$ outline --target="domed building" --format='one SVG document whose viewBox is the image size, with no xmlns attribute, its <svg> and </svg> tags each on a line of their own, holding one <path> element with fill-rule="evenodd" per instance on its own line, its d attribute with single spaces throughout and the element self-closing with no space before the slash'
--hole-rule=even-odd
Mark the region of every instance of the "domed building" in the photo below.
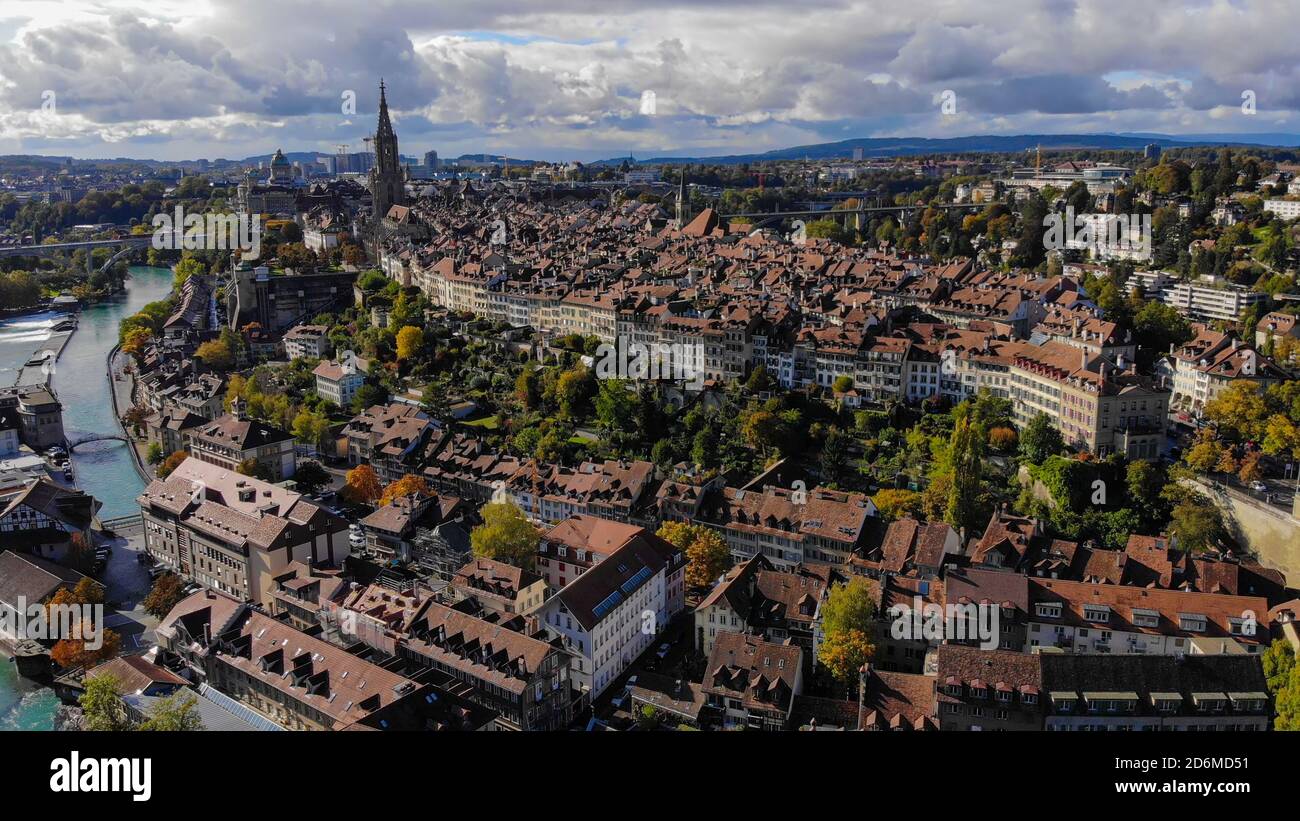
<svg viewBox="0 0 1300 821">
<path fill-rule="evenodd" d="M 270 162 L 270 173 L 266 184 L 275 185 L 292 185 L 294 177 L 293 168 L 280 149 L 277 149 Z"/>
</svg>

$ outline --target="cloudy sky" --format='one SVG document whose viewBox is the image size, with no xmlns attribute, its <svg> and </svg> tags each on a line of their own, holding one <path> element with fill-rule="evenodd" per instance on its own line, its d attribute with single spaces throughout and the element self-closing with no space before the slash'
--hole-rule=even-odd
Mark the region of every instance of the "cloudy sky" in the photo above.
<svg viewBox="0 0 1300 821">
<path fill-rule="evenodd" d="M 283 150 L 334 152 L 344 142 L 359 151 L 374 124 L 378 78 L 384 76 L 403 154 L 487 152 L 542 159 L 594 159 L 620 155 L 737 153 L 855 137 L 1141 131 L 1180 133 L 1300 132 L 1300 4 L 1294 0 L 890 0 L 679 0 L 459 0 L 149 0 L 5 0 L 0 7 L 0 153 L 70 154 L 77 157 L 232 158 Z M 1254 91 L 1255 115 L 1241 111 L 1246 90 Z M 343 111 L 349 91 L 355 95 L 355 114 Z"/>
</svg>

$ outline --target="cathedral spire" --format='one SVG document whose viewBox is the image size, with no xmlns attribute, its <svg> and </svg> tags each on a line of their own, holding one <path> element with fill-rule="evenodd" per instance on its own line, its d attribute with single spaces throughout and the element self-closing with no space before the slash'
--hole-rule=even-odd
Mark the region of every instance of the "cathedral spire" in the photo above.
<svg viewBox="0 0 1300 821">
<path fill-rule="evenodd" d="M 374 142 L 374 163 L 370 173 L 371 190 L 376 223 L 387 215 L 391 206 L 405 204 L 404 177 L 401 167 L 397 139 L 391 122 L 386 99 L 386 86 L 381 77 L 379 107 Z"/>
</svg>

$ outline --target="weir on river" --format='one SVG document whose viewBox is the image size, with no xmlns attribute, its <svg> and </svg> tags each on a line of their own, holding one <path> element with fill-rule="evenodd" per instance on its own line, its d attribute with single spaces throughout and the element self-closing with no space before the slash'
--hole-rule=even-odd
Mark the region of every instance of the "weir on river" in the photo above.
<svg viewBox="0 0 1300 821">
<path fill-rule="evenodd" d="M 65 437 L 71 442 L 101 433 L 118 437 L 121 433 L 110 390 L 107 355 L 117 343 L 120 320 L 139 311 L 145 304 L 165 298 L 171 289 L 173 276 L 169 269 L 131 266 L 125 294 L 87 307 L 79 314 L 79 324 L 56 361 L 50 381 L 62 404 Z M 129 445 L 116 438 L 82 444 L 71 454 L 77 485 L 103 503 L 100 518 L 112 518 L 139 512 L 135 501 L 144 484 L 133 463 Z M 65 315 L 52 312 L 0 320 L 0 385 L 12 385 L 23 364 L 50 345 L 52 329 Z M 0 728 L 50 729 L 57 701 L 50 692 L 25 682 L 19 683 L 7 658 L 0 657 L 0 663 L 8 669 L 0 673 Z"/>
</svg>

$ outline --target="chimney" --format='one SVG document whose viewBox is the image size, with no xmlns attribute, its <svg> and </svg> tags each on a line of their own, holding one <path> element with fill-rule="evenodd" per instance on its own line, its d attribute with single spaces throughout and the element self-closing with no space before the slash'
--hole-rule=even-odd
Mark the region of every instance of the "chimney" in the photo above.
<svg viewBox="0 0 1300 821">
<path fill-rule="evenodd" d="M 1088 363 L 1088 354 L 1086 349 L 1082 348 L 1080 350 L 1080 368 L 1086 368 Z"/>
</svg>

